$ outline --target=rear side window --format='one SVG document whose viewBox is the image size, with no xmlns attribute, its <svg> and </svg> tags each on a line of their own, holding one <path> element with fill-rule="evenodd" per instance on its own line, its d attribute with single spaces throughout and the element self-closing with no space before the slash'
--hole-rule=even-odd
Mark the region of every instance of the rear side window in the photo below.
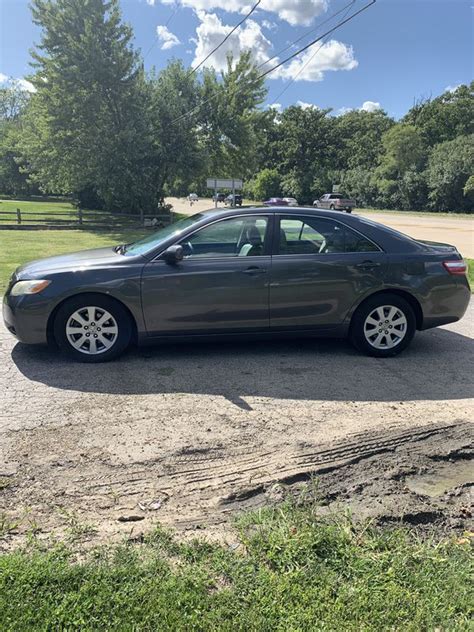
<svg viewBox="0 0 474 632">
<path fill-rule="evenodd" d="M 280 231 L 279 250 L 278 254 L 283 255 L 320 254 L 372 252 L 381 251 L 378 247 L 366 238 L 342 224 L 321 218 L 313 218 L 281 217 L 280 222 Z"/>
</svg>

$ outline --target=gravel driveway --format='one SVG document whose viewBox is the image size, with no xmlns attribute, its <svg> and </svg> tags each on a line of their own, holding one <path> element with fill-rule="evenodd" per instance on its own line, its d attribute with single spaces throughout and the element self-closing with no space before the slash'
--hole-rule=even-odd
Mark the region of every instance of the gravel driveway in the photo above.
<svg viewBox="0 0 474 632">
<path fill-rule="evenodd" d="M 234 501 L 248 499 L 278 481 L 290 482 L 338 463 L 396 449 L 408 441 L 417 441 L 432 429 L 458 426 L 458 439 L 469 434 L 469 423 L 473 418 L 473 342 L 474 302 L 462 322 L 417 335 L 410 349 L 395 359 L 382 360 L 359 356 L 345 341 L 315 340 L 234 344 L 202 344 L 134 349 L 121 359 L 106 365 L 72 364 L 45 348 L 24 347 L 0 327 L 0 515 L 3 510 L 11 524 L 10 539 L 21 538 L 33 527 L 43 534 L 62 533 L 73 524 L 93 524 L 98 538 L 127 534 L 138 528 L 147 529 L 158 520 L 186 529 L 222 525 L 234 510 Z"/>
</svg>

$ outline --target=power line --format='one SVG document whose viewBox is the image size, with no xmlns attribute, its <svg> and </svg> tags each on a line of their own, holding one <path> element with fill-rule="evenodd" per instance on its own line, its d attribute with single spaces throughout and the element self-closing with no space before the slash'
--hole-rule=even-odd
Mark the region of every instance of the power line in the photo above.
<svg viewBox="0 0 474 632">
<path fill-rule="evenodd" d="M 273 56 L 261 63 L 257 68 L 260 68 L 264 66 L 287 50 L 293 47 L 295 44 L 304 39 L 313 33 L 320 30 L 322 26 L 323 26 L 332 20 L 341 13 L 346 10 L 351 8 L 352 6 L 358 0 L 350 0 L 350 2 L 337 11 L 329 16 L 315 27 L 307 31 L 302 35 L 296 39 L 291 42 L 285 47 L 276 52 Z"/>
<path fill-rule="evenodd" d="M 165 28 L 169 25 L 172 19 L 173 19 L 177 12 L 180 7 L 180 3 L 179 0 L 177 0 L 175 4 L 175 7 L 173 11 L 165 23 Z M 156 35 L 155 39 L 145 54 L 143 58 L 144 61 L 148 55 L 154 47 L 158 41 L 160 36 Z"/>
<path fill-rule="evenodd" d="M 276 103 L 281 97 L 291 86 L 297 79 L 304 70 L 313 60 L 325 44 L 325 37 L 322 41 L 322 43 L 316 50 L 302 66 L 296 74 L 290 80 L 277 96 L 273 100 L 270 105 L 270 107 Z M 340 10 L 338 14 L 345 10 L 344 14 L 343 19 L 346 17 L 352 6 L 357 0 L 351 0 L 351 2 Z"/>
<path fill-rule="evenodd" d="M 187 76 L 189 76 L 196 72 L 212 55 L 216 52 L 243 23 L 250 17 L 257 8 L 261 2 L 261 0 L 258 0 L 254 6 L 251 9 L 248 14 L 244 16 L 242 20 L 232 28 L 232 29 L 225 37 L 218 46 L 215 47 L 198 65 L 191 69 Z"/>
<path fill-rule="evenodd" d="M 342 20 L 332 28 L 326 32 L 321 36 L 313 40 L 308 44 L 283 60 L 269 70 L 261 74 L 259 78 L 262 78 L 270 74 L 283 65 L 292 59 L 311 47 L 315 44 L 320 41 L 367 9 L 374 4 L 377 0 L 371 0 L 369 3 L 350 16 Z"/>
<path fill-rule="evenodd" d="M 347 23 L 374 4 L 375 4 L 376 0 L 372 0 L 356 12 L 340 21 L 333 27 L 320 36 L 311 41 L 311 42 L 288 57 L 270 69 L 264 72 L 257 77 L 257 80 L 264 78 L 289 61 L 311 47 L 318 42 L 322 40 L 345 24 Z M 187 112 L 184 113 L 170 123 L 175 123 L 181 121 L 196 112 L 204 105 L 216 98 L 217 94 L 216 93 Z"/>
</svg>

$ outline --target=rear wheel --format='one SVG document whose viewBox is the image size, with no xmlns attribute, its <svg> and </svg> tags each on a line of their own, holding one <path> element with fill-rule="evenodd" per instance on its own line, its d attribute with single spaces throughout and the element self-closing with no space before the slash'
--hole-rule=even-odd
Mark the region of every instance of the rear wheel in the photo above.
<svg viewBox="0 0 474 632">
<path fill-rule="evenodd" d="M 90 295 L 83 295 L 66 301 L 59 309 L 54 322 L 54 336 L 59 348 L 69 356 L 77 361 L 89 363 L 105 362 L 119 356 L 126 348 L 130 342 L 132 329 L 129 314 L 121 304 L 106 296 Z"/>
<path fill-rule="evenodd" d="M 363 353 L 376 357 L 388 357 L 397 355 L 409 345 L 414 336 L 416 329 L 416 319 L 413 309 L 407 301 L 397 295 L 389 293 L 370 298 L 362 304 L 353 316 L 350 333 L 351 340 L 356 348 Z"/>
<path fill-rule="evenodd" d="M 335 210 L 335 207 L 332 203 L 330 206 L 330 210 Z"/>
</svg>

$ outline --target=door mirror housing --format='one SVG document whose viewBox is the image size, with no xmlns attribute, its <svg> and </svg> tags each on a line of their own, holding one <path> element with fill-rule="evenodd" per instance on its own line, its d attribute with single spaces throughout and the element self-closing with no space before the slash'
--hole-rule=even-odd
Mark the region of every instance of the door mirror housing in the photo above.
<svg viewBox="0 0 474 632">
<path fill-rule="evenodd" d="M 165 250 L 163 254 L 163 259 L 169 264 L 176 264 L 183 260 L 184 255 L 184 251 L 182 245 L 172 245 Z"/>
</svg>

